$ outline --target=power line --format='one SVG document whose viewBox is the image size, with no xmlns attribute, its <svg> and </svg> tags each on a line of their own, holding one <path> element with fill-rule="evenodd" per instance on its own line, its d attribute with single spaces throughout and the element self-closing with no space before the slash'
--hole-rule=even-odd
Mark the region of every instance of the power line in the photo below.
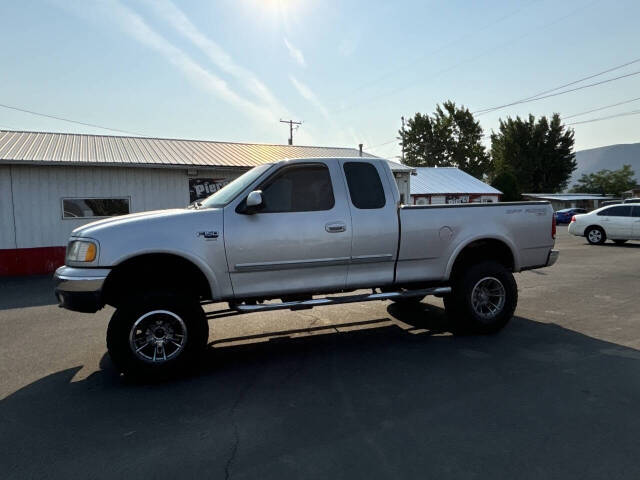
<svg viewBox="0 0 640 480">
<path fill-rule="evenodd" d="M 632 99 L 627 100 L 585 111 L 570 115 L 561 117 L 561 120 L 566 120 L 587 114 L 634 102 L 639 101 L 640 97 L 637 97 Z M 616 118 L 619 117 L 633 115 L 640 113 L 640 110 L 632 110 L 634 111 L 623 112 L 618 114 L 581 121 L 569 123 L 566 124 L 567 126 L 593 122 Z M 393 139 L 373 146 L 367 147 L 370 150 L 390 144 L 398 140 L 397 137 Z M 486 133 L 480 138 L 487 138 L 491 137 L 492 133 Z"/>
<path fill-rule="evenodd" d="M 577 125 L 595 122 L 612 119 L 620 117 L 640 114 L 640 109 L 634 110 L 620 113 L 604 117 L 600 117 L 587 120 L 570 123 L 566 125 Z"/>
<path fill-rule="evenodd" d="M 355 102 L 333 112 L 339 115 L 360 105 L 372 102 L 395 94 L 405 90 L 419 83 L 425 83 L 444 73 L 446 73 L 468 63 L 475 61 L 492 52 L 501 48 L 506 45 L 510 46 L 523 39 L 532 35 L 538 30 L 544 29 L 552 26 L 589 8 L 593 5 L 603 0 L 594 0 L 589 3 L 574 10 L 550 22 L 535 27 L 526 33 L 515 38 L 511 38 L 503 42 L 497 44 L 472 57 L 433 73 L 427 78 L 421 78 L 416 81 L 408 83 L 400 87 L 379 95 L 372 97 L 360 102 Z"/>
<path fill-rule="evenodd" d="M 110 131 L 119 133 L 123 133 L 129 135 L 144 136 L 143 134 L 107 127 L 95 124 L 88 123 L 70 119 L 59 116 L 42 113 L 4 104 L 0 104 L 0 107 L 20 112 L 66 122 Z"/>
<path fill-rule="evenodd" d="M 603 110 L 630 103 L 640 100 L 640 97 L 608 105 L 590 110 L 562 117 L 562 120 L 565 120 L 579 116 Z"/>
<path fill-rule="evenodd" d="M 395 138 L 393 139 L 383 143 L 372 146 L 365 147 L 368 149 L 375 149 L 389 144 L 394 142 L 398 140 L 399 139 Z"/>
<path fill-rule="evenodd" d="M 546 90 L 519 100 L 514 101 L 510 103 L 505 104 L 479 110 L 472 112 L 475 115 L 480 115 L 518 104 L 525 103 L 543 98 L 548 98 L 555 95 L 545 95 L 558 90 L 596 77 L 627 66 L 640 62 L 640 58 L 634 60 L 608 69 L 571 82 L 551 89 Z M 616 80 L 637 74 L 640 72 L 635 72 L 599 82 L 571 89 L 565 91 L 565 93 Z"/>
<path fill-rule="evenodd" d="M 426 53 L 422 54 L 415 58 L 410 62 L 406 62 L 390 70 L 375 78 L 360 85 L 357 89 L 353 90 L 353 93 L 358 93 L 369 86 L 374 85 L 400 71 L 414 66 L 419 62 L 446 49 L 459 42 L 475 35 L 507 19 L 516 15 L 527 8 L 536 3 L 538 3 L 542 0 L 533 0 L 512 12 L 502 16 L 495 20 L 474 31 L 472 31 Z M 336 99 L 331 101 L 332 103 L 339 99 Z"/>
<path fill-rule="evenodd" d="M 636 71 L 631 73 L 589 84 L 555 93 L 537 97 L 527 100 L 516 102 L 498 107 L 491 110 L 475 114 L 478 116 L 483 115 L 481 114 L 492 112 L 505 107 L 520 104 L 528 103 L 565 94 L 603 84 L 608 83 L 636 75 L 640 74 L 640 71 Z"/>
</svg>

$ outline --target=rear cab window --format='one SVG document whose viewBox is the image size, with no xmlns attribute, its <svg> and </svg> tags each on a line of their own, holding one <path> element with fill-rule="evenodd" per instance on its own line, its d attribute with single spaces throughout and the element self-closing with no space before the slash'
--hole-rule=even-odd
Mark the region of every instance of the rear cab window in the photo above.
<svg viewBox="0 0 640 480">
<path fill-rule="evenodd" d="M 382 183 L 378 172 L 376 168 L 373 164 L 365 162 L 345 162 L 343 168 L 345 175 L 352 204 L 359 209 L 379 209 L 384 207 L 386 203 L 386 199 Z"/>
</svg>

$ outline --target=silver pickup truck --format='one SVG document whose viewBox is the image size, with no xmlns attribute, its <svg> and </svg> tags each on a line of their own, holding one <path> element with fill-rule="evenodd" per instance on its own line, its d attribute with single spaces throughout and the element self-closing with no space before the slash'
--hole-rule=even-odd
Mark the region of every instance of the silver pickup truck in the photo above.
<svg viewBox="0 0 640 480">
<path fill-rule="evenodd" d="M 513 315 L 517 302 L 517 287 L 512 273 L 552 265 L 559 254 L 554 250 L 555 218 L 548 202 L 533 202 L 412 206 L 402 205 L 392 172 L 385 160 L 356 158 L 306 159 L 283 161 L 254 168 L 208 198 L 188 208 L 138 213 L 97 221 L 74 230 L 68 244 L 65 264 L 55 272 L 57 298 L 61 307 L 76 311 L 95 312 L 107 304 L 116 308 L 107 331 L 107 347 L 114 362 L 122 372 L 135 375 L 152 375 L 180 368 L 198 356 L 208 344 L 208 323 L 202 304 L 227 301 L 230 309 L 241 312 L 309 308 L 340 303 L 382 300 L 411 303 L 430 295 L 443 296 L 448 316 L 456 327 L 483 334 L 500 330 Z M 368 288 L 372 293 L 353 292 Z"/>
</svg>

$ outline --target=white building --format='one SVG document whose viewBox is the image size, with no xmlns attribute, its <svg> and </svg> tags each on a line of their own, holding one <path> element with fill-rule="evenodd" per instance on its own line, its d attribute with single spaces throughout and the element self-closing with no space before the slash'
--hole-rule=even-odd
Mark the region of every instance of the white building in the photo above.
<svg viewBox="0 0 640 480">
<path fill-rule="evenodd" d="M 340 148 L 232 143 L 222 142 L 30 132 L 0 131 L 0 275 L 20 275 L 50 272 L 63 263 L 66 242 L 73 229 L 101 217 L 165 208 L 184 207 L 194 200 L 206 197 L 253 166 L 289 158 L 373 156 L 351 148 Z M 404 189 L 405 199 L 409 196 L 408 176 L 411 168 L 390 162 L 400 187 Z"/>
<path fill-rule="evenodd" d="M 545 200 L 550 202 L 554 210 L 558 210 L 568 208 L 583 208 L 590 211 L 604 205 L 602 202 L 616 200 L 616 197 L 603 195 L 584 193 L 561 193 L 557 194 L 541 193 L 523 193 L 522 196 L 525 200 Z"/>
<path fill-rule="evenodd" d="M 485 202 L 499 202 L 502 192 L 455 167 L 416 167 L 415 174 L 411 179 L 410 189 L 411 195 L 411 204 L 420 205 L 455 203 Z"/>
</svg>

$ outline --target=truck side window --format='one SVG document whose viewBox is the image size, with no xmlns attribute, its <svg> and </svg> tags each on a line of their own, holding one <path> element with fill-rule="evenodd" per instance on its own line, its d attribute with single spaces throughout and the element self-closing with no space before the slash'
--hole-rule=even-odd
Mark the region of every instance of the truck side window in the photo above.
<svg viewBox="0 0 640 480">
<path fill-rule="evenodd" d="M 259 213 L 272 213 L 332 210 L 335 203 L 329 171 L 325 164 L 302 164 L 284 167 L 277 172 L 261 186 L 264 207 Z"/>
<path fill-rule="evenodd" d="M 351 200 L 354 206 L 359 209 L 376 209 L 384 207 L 386 200 L 382 184 L 378 172 L 373 164 L 362 162 L 347 162 L 343 165 Z"/>
</svg>

